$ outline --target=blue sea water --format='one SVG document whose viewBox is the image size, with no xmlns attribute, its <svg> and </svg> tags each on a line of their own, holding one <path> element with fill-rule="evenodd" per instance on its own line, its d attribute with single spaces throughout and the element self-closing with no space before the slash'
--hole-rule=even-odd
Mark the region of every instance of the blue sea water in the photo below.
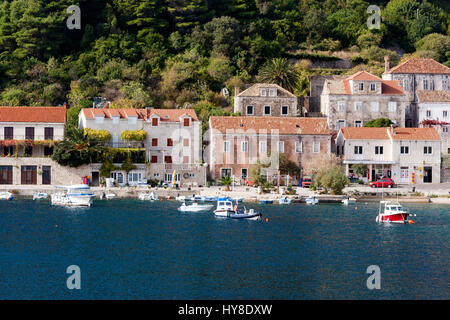
<svg viewBox="0 0 450 320">
<path fill-rule="evenodd" d="M 418 215 L 413 218 L 416 224 L 390 225 L 376 223 L 377 204 L 359 204 L 346 207 L 339 204 L 322 204 L 312 207 L 301 204 L 284 206 L 247 204 L 263 213 L 264 221 L 234 221 L 215 218 L 212 213 L 180 213 L 176 210 L 180 203 L 166 201 L 153 203 L 134 200 L 95 201 L 92 208 L 68 208 L 51 206 L 48 201 L 15 200 L 0 202 L 0 299 L 446 299 L 450 298 L 449 256 L 450 206 L 423 204 L 409 204 L 405 206 Z M 78 265 L 81 270 L 81 290 L 69 290 L 66 285 L 68 265 Z M 369 290 L 365 284 L 369 275 L 366 271 L 369 265 L 379 265 L 381 272 L 381 290 Z"/>
</svg>

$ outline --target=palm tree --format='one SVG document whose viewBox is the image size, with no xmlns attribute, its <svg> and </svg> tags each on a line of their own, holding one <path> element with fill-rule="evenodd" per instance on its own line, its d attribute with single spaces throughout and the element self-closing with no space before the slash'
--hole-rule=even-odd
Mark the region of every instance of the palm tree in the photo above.
<svg viewBox="0 0 450 320">
<path fill-rule="evenodd" d="M 230 190 L 229 186 L 230 186 L 232 182 L 232 178 L 229 176 L 225 176 L 221 178 L 221 184 L 225 185 L 226 187 L 225 191 L 229 191 Z"/>
<path fill-rule="evenodd" d="M 266 83 L 273 83 L 277 84 L 286 89 L 292 92 L 296 86 L 299 79 L 299 74 L 292 64 L 290 64 L 288 60 L 284 58 L 274 58 L 263 65 L 259 71 L 259 81 Z"/>
</svg>

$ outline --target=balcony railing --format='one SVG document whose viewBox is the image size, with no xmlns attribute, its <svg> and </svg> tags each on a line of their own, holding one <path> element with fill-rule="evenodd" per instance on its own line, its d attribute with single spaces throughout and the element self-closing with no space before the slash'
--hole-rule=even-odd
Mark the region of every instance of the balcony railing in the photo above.
<svg viewBox="0 0 450 320">
<path fill-rule="evenodd" d="M 58 140 L 63 140 L 64 137 L 62 136 L 54 136 L 36 135 L 32 136 L 24 135 L 16 135 L 16 134 L 12 136 L 3 136 L 1 140 L 9 140 L 22 141 L 27 140 L 36 141 L 53 140 L 57 141 Z"/>
</svg>

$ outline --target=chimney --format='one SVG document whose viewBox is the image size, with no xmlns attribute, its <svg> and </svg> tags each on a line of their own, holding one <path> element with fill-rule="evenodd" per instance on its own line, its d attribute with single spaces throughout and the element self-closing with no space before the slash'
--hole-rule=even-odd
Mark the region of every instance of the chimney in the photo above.
<svg viewBox="0 0 450 320">
<path fill-rule="evenodd" d="M 385 73 L 388 73 L 390 69 L 390 58 L 389 56 L 385 56 L 384 58 L 385 64 Z"/>
<path fill-rule="evenodd" d="M 235 89 L 235 96 L 237 96 L 240 92 L 240 88 L 238 87 L 233 88 Z"/>
</svg>

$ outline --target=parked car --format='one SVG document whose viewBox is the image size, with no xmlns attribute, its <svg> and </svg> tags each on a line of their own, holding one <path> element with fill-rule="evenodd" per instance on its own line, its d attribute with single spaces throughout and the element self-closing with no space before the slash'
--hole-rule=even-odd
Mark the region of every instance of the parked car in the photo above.
<svg viewBox="0 0 450 320">
<path fill-rule="evenodd" d="M 311 186 L 313 182 L 311 177 L 304 177 L 302 180 L 302 187 L 305 188 L 309 188 Z"/>
<path fill-rule="evenodd" d="M 370 187 L 375 188 L 390 188 L 394 187 L 394 182 L 389 178 L 381 178 L 383 179 L 378 179 L 380 180 L 370 182 Z"/>
</svg>

